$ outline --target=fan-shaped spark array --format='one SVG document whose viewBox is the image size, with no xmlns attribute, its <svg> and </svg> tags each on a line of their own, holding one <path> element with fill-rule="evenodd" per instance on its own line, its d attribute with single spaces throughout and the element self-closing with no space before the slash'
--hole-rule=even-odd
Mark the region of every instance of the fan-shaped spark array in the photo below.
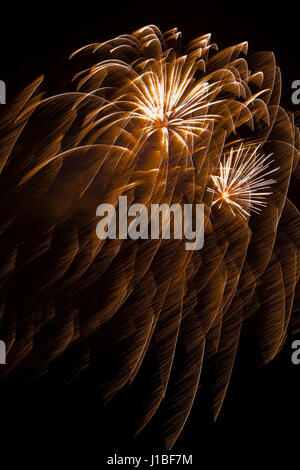
<svg viewBox="0 0 300 470">
<path fill-rule="evenodd" d="M 272 194 L 269 190 L 270 186 L 277 182 L 274 179 L 266 178 L 280 168 L 270 169 L 271 160 L 269 155 L 258 155 L 259 145 L 253 148 L 249 147 L 244 148 L 242 143 L 236 150 L 232 147 L 228 155 L 223 157 L 220 163 L 219 175 L 213 175 L 212 178 L 215 188 L 208 188 L 208 191 L 212 192 L 215 197 L 212 205 L 217 204 L 220 208 L 225 201 L 228 204 L 234 216 L 236 212 L 241 214 L 245 219 L 249 216 L 251 211 L 258 213 L 267 205 L 266 198 Z"/>
</svg>

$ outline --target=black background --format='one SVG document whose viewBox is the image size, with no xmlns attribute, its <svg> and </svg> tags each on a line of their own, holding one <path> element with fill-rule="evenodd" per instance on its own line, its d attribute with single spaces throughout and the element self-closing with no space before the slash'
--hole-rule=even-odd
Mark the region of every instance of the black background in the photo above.
<svg viewBox="0 0 300 470">
<path fill-rule="evenodd" d="M 188 1 L 123 3 L 86 1 L 80 3 L 54 2 L 35 5 L 29 2 L 19 5 L 6 2 L 1 7 L 1 46 L 0 78 L 6 82 L 8 100 L 32 80 L 42 74 L 46 75 L 44 90 L 58 91 L 68 86 L 72 73 L 67 59 L 71 52 L 88 43 L 99 42 L 122 33 L 128 33 L 146 24 L 156 24 L 162 31 L 176 26 L 183 32 L 183 41 L 187 42 L 197 36 L 210 32 L 214 41 L 221 48 L 247 40 L 249 44 L 249 51 L 272 50 L 282 71 L 283 86 L 282 104 L 292 111 L 299 111 L 300 107 L 291 103 L 291 83 L 300 78 L 299 61 L 299 38 L 300 16 L 291 3 L 241 2 L 237 3 L 193 2 Z M 209 459 L 205 464 L 213 467 L 213 463 L 237 462 L 242 469 L 250 459 L 259 469 L 263 459 L 273 461 L 279 458 L 293 458 L 295 466 L 300 430 L 300 368 L 291 363 L 291 345 L 294 338 L 288 337 L 284 349 L 272 363 L 244 377 L 234 376 L 217 423 L 212 423 L 196 401 L 189 420 L 174 450 L 194 455 L 195 468 L 204 468 L 203 459 Z M 93 468 L 88 460 L 97 455 L 96 468 L 100 468 L 107 453 L 96 436 L 91 436 L 83 429 L 80 435 L 67 435 L 60 429 L 64 419 L 64 411 L 62 406 L 61 421 L 53 424 L 47 436 L 53 456 L 64 446 L 72 454 L 85 444 L 86 454 L 86 469 Z M 42 426 L 37 430 L 26 410 L 30 397 L 24 395 L 19 401 L 13 414 L 13 422 L 7 432 L 7 438 L 13 442 L 16 452 L 26 442 L 26 451 L 21 454 L 23 459 L 31 459 L 37 451 L 36 442 L 38 434 L 47 432 Z M 35 405 L 46 407 L 51 411 L 57 403 L 41 401 Z M 148 449 L 155 441 L 155 437 L 148 436 Z M 139 451 L 136 447 L 132 453 L 139 455 Z M 89 396 L 85 390 L 82 400 Z M 82 444 L 75 449 L 74 442 Z"/>
</svg>

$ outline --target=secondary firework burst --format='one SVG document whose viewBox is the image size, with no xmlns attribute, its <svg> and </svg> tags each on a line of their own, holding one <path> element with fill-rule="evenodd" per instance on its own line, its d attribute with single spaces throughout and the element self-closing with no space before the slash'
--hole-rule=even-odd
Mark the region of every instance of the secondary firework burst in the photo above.
<svg viewBox="0 0 300 470">
<path fill-rule="evenodd" d="M 208 191 L 214 194 L 214 198 L 212 205 L 218 204 L 219 209 L 225 203 L 227 203 L 233 215 L 240 214 L 246 219 L 249 217 L 251 212 L 259 213 L 267 204 L 265 199 L 273 193 L 269 191 L 270 186 L 277 181 L 267 177 L 280 168 L 270 169 L 270 165 L 274 161 L 269 159 L 272 155 L 259 154 L 260 145 L 252 146 L 244 146 L 242 142 L 237 149 L 231 147 L 230 151 L 222 157 L 219 168 L 219 175 L 211 175 L 215 188 L 208 188 Z"/>
</svg>

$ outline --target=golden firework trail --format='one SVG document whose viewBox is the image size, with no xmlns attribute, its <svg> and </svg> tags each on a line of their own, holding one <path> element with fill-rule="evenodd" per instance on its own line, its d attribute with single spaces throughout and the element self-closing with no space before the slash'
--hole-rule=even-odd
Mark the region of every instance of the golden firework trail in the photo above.
<svg viewBox="0 0 300 470">
<path fill-rule="evenodd" d="M 212 205 L 218 204 L 220 208 L 225 201 L 235 216 L 238 211 L 246 220 L 251 212 L 259 213 L 266 205 L 265 198 L 273 193 L 268 191 L 269 187 L 277 181 L 273 179 L 266 179 L 266 177 L 279 169 L 279 167 L 274 169 L 268 170 L 273 160 L 269 160 L 272 154 L 266 155 L 259 155 L 258 151 L 261 145 L 254 147 L 245 147 L 241 143 L 238 149 L 231 148 L 228 156 L 225 154 L 222 159 L 219 169 L 220 175 L 212 175 L 212 179 L 216 189 L 208 188 L 208 191 L 216 195 Z"/>
</svg>

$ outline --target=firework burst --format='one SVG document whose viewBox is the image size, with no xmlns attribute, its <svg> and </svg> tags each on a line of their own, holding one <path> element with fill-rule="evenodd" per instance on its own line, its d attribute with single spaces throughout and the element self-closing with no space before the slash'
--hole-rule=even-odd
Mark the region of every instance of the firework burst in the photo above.
<svg viewBox="0 0 300 470">
<path fill-rule="evenodd" d="M 203 132 L 209 131 L 209 123 L 218 118 L 217 114 L 208 113 L 209 108 L 216 103 L 215 98 L 222 88 L 218 83 L 209 83 L 204 79 L 196 80 L 197 62 L 185 56 L 171 59 L 162 58 L 156 61 L 148 60 L 139 64 L 136 71 L 133 66 L 117 60 L 105 61 L 92 68 L 88 75 L 81 83 L 85 83 L 94 76 L 103 73 L 107 74 L 117 70 L 126 73 L 125 83 L 109 98 L 105 98 L 107 87 L 101 87 L 92 91 L 105 100 L 89 118 L 102 115 L 98 120 L 94 121 L 93 127 L 108 121 L 106 129 L 121 127 L 121 133 L 133 132 L 133 129 L 138 129 L 138 146 L 135 151 L 143 145 L 150 136 L 156 133 L 160 133 L 162 140 L 163 148 L 167 148 L 173 135 L 177 143 L 185 147 L 192 153 L 194 139 L 201 136 Z"/>
<path fill-rule="evenodd" d="M 128 106 L 133 107 L 133 111 L 123 117 L 125 125 L 133 118 L 141 121 L 142 128 L 145 133 L 145 138 L 149 138 L 153 133 L 161 131 L 165 144 L 170 138 L 170 134 L 175 136 L 178 142 L 186 146 L 188 137 L 197 137 L 208 128 L 208 123 L 219 116 L 206 113 L 211 104 L 211 99 L 217 90 L 215 84 L 210 85 L 204 80 L 195 83 L 194 73 L 196 64 L 186 64 L 186 58 L 179 58 L 167 63 L 164 59 L 159 62 L 151 62 L 145 66 L 147 70 L 129 82 L 125 87 L 122 98 Z M 118 99 L 118 104 L 122 100 Z"/>
<path fill-rule="evenodd" d="M 113 40 L 79 49 L 71 57 L 92 49 L 94 53 L 100 54 L 109 50 L 110 55 L 118 57 L 100 61 L 88 69 L 76 74 L 75 79 L 79 79 L 77 88 L 81 95 L 79 103 L 84 99 L 93 97 L 98 100 L 94 109 L 87 117 L 89 133 L 101 126 L 101 134 L 109 132 L 114 136 L 112 142 L 116 143 L 118 139 L 134 135 L 135 139 L 134 153 L 138 152 L 152 135 L 160 136 L 161 148 L 167 152 L 185 151 L 192 159 L 196 142 L 205 134 L 211 134 L 217 121 L 225 116 L 221 105 L 227 106 L 231 120 L 233 118 L 228 97 L 218 97 L 230 87 L 232 95 L 241 93 L 241 85 L 236 81 L 232 71 L 226 70 L 220 74 L 213 72 L 209 74 L 204 73 L 203 53 L 215 45 L 209 45 L 209 35 L 200 38 L 190 46 L 190 51 L 184 55 L 179 55 L 172 48 L 164 50 L 158 41 L 157 32 L 153 26 L 136 31 L 131 38 L 121 36 Z M 167 41 L 178 40 L 178 30 L 170 30 L 162 42 L 166 48 Z M 135 53 L 138 51 L 145 56 L 137 58 Z M 150 48 L 155 57 L 148 57 Z M 248 104 L 246 101 L 241 107 L 247 108 Z M 127 142 L 127 147 L 132 145 Z"/>
<path fill-rule="evenodd" d="M 237 150 L 231 147 L 229 154 L 224 154 L 219 169 L 220 174 L 211 177 L 216 188 L 208 188 L 209 192 L 213 193 L 215 197 L 213 201 L 212 205 L 218 204 L 219 209 L 223 203 L 227 203 L 233 215 L 240 214 L 246 219 L 252 212 L 259 213 L 266 204 L 266 197 L 273 193 L 267 190 L 277 181 L 273 179 L 265 179 L 280 168 L 269 169 L 273 160 L 269 160 L 272 154 L 266 155 L 258 153 L 260 145 L 254 147 L 244 147 L 242 143 Z"/>
</svg>

